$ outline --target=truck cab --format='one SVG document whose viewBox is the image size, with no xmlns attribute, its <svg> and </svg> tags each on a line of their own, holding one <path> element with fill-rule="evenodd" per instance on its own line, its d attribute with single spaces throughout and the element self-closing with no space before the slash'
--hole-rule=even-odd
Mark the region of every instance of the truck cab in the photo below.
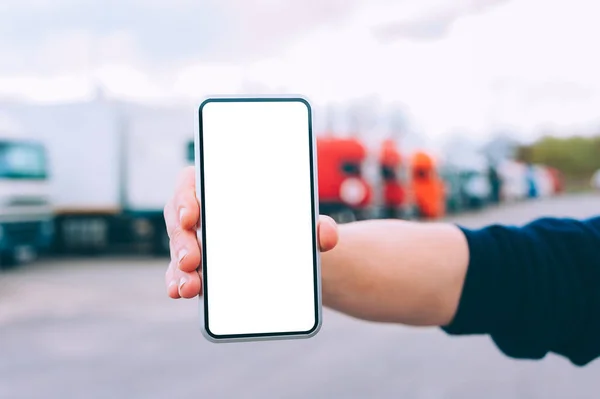
<svg viewBox="0 0 600 399">
<path fill-rule="evenodd" d="M 463 199 L 462 194 L 460 170 L 456 165 L 448 162 L 445 162 L 440 165 L 439 172 L 444 183 L 445 191 L 445 200 L 446 212 L 449 214 L 456 214 L 464 210 L 466 206 Z"/>
<path fill-rule="evenodd" d="M 475 210 L 483 209 L 490 201 L 492 190 L 489 173 L 489 165 L 486 159 L 483 155 L 475 153 L 466 153 L 461 154 L 461 157 L 456 159 L 456 163 L 460 170 L 462 194 L 464 203 L 468 209 Z"/>
<path fill-rule="evenodd" d="M 412 192 L 410 189 L 410 175 L 405 161 L 393 140 L 387 139 L 382 142 L 381 148 L 379 154 L 380 175 L 381 175 L 383 194 L 383 213 L 385 218 L 412 218 L 414 211 L 412 197 Z"/>
<path fill-rule="evenodd" d="M 10 267 L 32 260 L 41 253 L 49 249 L 52 244 L 54 229 L 49 187 L 49 176 L 46 149 L 40 142 L 5 133 L 0 133 L 0 268 Z"/>
<path fill-rule="evenodd" d="M 502 181 L 501 196 L 503 202 L 512 203 L 524 200 L 527 196 L 528 189 L 526 175 L 526 168 L 524 164 L 511 159 L 505 159 L 498 165 L 498 171 Z"/>
<path fill-rule="evenodd" d="M 418 151 L 413 154 L 411 161 L 411 183 L 417 210 L 419 217 L 425 219 L 437 219 L 446 215 L 446 201 L 445 184 L 438 171 L 438 166 L 431 155 L 423 151 Z"/>
<path fill-rule="evenodd" d="M 554 193 L 554 184 L 553 177 L 549 169 L 543 165 L 533 165 L 533 170 L 534 178 L 538 188 L 538 196 L 541 198 L 546 198 L 552 196 Z"/>
<path fill-rule="evenodd" d="M 353 220 L 365 218 L 371 200 L 372 190 L 364 177 L 363 166 L 367 153 L 365 146 L 358 139 L 322 137 L 317 139 L 319 205 L 321 213 L 330 216 L 340 223 L 348 222 Z"/>
<path fill-rule="evenodd" d="M 557 195 L 563 193 L 564 189 L 564 179 L 562 174 L 561 171 L 556 168 L 552 167 L 548 167 L 548 170 L 551 176 L 552 180 L 552 186 L 553 194 Z"/>
</svg>

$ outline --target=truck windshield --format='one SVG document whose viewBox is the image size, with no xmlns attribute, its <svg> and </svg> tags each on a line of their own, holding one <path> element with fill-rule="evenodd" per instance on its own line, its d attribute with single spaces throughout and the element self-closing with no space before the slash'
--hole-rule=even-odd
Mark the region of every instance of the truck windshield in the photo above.
<svg viewBox="0 0 600 399">
<path fill-rule="evenodd" d="M 395 169 L 389 166 L 382 166 L 381 169 L 381 174 L 382 178 L 386 181 L 393 181 L 397 179 L 397 175 Z"/>
<path fill-rule="evenodd" d="M 361 166 L 359 163 L 351 162 L 345 162 L 341 165 L 342 171 L 343 173 L 350 176 L 360 176 L 361 172 Z"/>
<path fill-rule="evenodd" d="M 47 178 L 47 165 L 44 147 L 36 143 L 9 141 L 0 141 L 0 179 L 25 179 L 38 180 Z"/>
</svg>

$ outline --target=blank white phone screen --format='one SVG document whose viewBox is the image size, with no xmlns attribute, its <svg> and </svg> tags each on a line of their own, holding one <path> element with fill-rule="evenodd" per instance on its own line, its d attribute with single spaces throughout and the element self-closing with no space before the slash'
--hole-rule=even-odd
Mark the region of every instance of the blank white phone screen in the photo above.
<svg viewBox="0 0 600 399">
<path fill-rule="evenodd" d="M 200 155 L 201 163 L 203 256 L 206 288 L 205 297 L 205 316 L 207 333 L 215 338 L 260 335 L 307 334 L 316 328 L 318 319 L 317 302 L 317 255 L 314 198 L 315 183 L 312 179 L 313 167 L 311 160 L 312 143 L 309 105 L 301 100 L 242 100 L 208 100 L 200 109 Z"/>
</svg>

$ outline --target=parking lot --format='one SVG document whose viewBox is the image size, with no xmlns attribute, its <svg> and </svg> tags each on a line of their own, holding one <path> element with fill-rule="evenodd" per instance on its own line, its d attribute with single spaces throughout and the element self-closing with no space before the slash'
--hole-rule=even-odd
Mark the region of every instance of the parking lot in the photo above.
<svg viewBox="0 0 600 399">
<path fill-rule="evenodd" d="M 325 311 L 323 329 L 311 340 L 216 345 L 206 341 L 201 334 L 198 299 L 172 301 L 165 294 L 164 275 L 167 259 L 128 257 L 75 258 L 43 260 L 0 275 L 0 398 L 368 398 L 463 399 L 554 398 L 577 399 L 598 398 L 600 361 L 579 369 L 563 358 L 551 356 L 540 362 L 511 360 L 502 356 L 487 337 L 450 338 L 437 329 L 420 329 L 361 322 L 330 311 Z M 600 196 L 586 194 L 504 206 L 449 219 L 473 227 L 494 222 L 520 224 L 544 215 L 583 217 L 600 213 Z"/>
</svg>

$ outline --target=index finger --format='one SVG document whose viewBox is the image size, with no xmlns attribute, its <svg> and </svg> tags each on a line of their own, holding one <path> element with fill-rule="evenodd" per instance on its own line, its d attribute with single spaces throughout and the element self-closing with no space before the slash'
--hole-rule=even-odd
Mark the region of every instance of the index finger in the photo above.
<svg viewBox="0 0 600 399">
<path fill-rule="evenodd" d="M 190 188 L 195 189 L 195 166 L 186 166 L 180 173 L 177 179 L 176 187 L 176 191 L 185 190 Z"/>
</svg>

